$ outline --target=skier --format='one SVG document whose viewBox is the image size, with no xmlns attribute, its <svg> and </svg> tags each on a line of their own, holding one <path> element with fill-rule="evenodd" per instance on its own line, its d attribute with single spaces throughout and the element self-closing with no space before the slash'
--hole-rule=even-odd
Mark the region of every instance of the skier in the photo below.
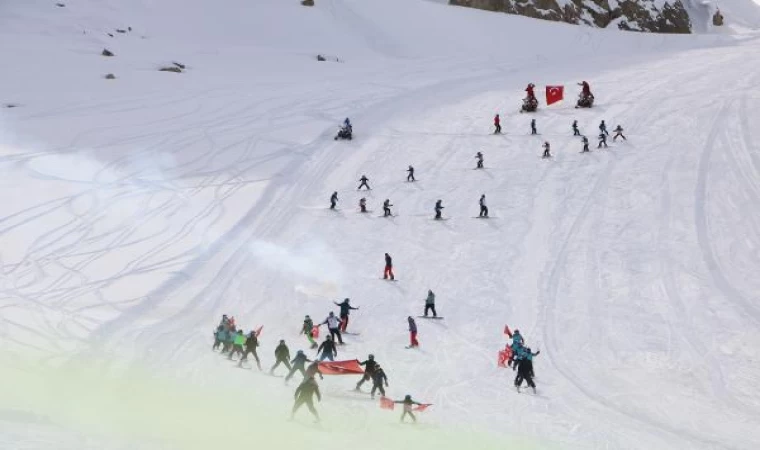
<svg viewBox="0 0 760 450">
<path fill-rule="evenodd" d="M 479 202 L 480 208 L 480 210 L 479 217 L 483 218 L 487 218 L 488 216 L 488 209 L 486 204 L 485 195 L 483 194 L 480 198 Z"/>
<path fill-rule="evenodd" d="M 233 337 L 233 341 L 232 350 L 230 351 L 228 359 L 232 359 L 235 354 L 239 354 L 243 355 L 244 351 L 243 347 L 246 342 L 246 338 L 242 330 L 238 330 L 236 334 L 235 333 Z"/>
<path fill-rule="evenodd" d="M 366 198 L 362 197 L 359 202 L 360 212 L 362 213 L 366 213 L 368 212 L 366 208 Z"/>
<path fill-rule="evenodd" d="M 600 133 L 598 137 L 599 141 L 598 146 L 597 148 L 601 148 L 603 145 L 606 149 L 608 146 L 606 141 L 607 137 L 607 133 L 606 135 L 603 131 L 602 133 Z"/>
<path fill-rule="evenodd" d="M 339 344 L 343 345 L 341 333 L 341 321 L 335 316 L 333 312 L 330 312 L 328 316 L 325 320 L 321 325 L 326 324 L 333 340 L 337 336 Z"/>
<path fill-rule="evenodd" d="M 540 350 L 533 354 L 530 348 L 523 347 L 522 354 L 518 363 L 517 364 L 517 375 L 515 379 L 515 386 L 518 392 L 520 392 L 520 388 L 523 380 L 527 382 L 528 386 L 532 388 L 535 395 L 536 391 L 536 387 L 533 378 L 533 373 L 532 358 L 540 354 Z"/>
<path fill-rule="evenodd" d="M 481 152 L 477 152 L 476 156 L 477 162 L 476 169 L 482 169 L 485 167 L 483 166 L 484 160 L 483 155 Z"/>
<path fill-rule="evenodd" d="M 589 144 L 588 140 L 586 136 L 582 136 L 583 149 L 582 152 L 589 152 Z"/>
<path fill-rule="evenodd" d="M 385 397 L 385 391 L 384 386 L 388 387 L 387 377 L 384 371 L 384 369 L 380 366 L 378 364 L 372 375 L 373 386 L 370 393 L 373 400 L 375 397 L 375 393 L 378 389 L 382 397 Z"/>
<path fill-rule="evenodd" d="M 429 290 L 427 296 L 425 300 L 425 305 L 424 316 L 428 318 L 428 311 L 432 311 L 433 315 L 433 317 L 437 317 L 437 315 L 435 307 L 435 295 L 432 290 Z"/>
<path fill-rule="evenodd" d="M 608 136 L 609 134 L 604 120 L 602 120 L 599 126 L 600 133 L 604 134 Z"/>
<path fill-rule="evenodd" d="M 441 201 L 440 199 L 436 201 L 435 208 L 435 215 L 434 219 L 439 220 L 443 219 L 442 218 L 441 213 L 444 208 L 442 205 L 442 199 Z"/>
<path fill-rule="evenodd" d="M 343 126 L 349 130 L 352 131 L 352 125 L 349 118 L 346 118 L 343 123 Z"/>
<path fill-rule="evenodd" d="M 582 86 L 582 91 L 581 95 L 585 98 L 589 97 L 593 97 L 593 96 L 590 90 L 590 85 L 585 81 L 583 81 L 577 85 Z"/>
<path fill-rule="evenodd" d="M 390 204 L 390 203 L 389 199 L 386 199 L 383 204 L 384 216 L 384 217 L 393 216 L 391 212 L 391 211 L 390 207 L 394 205 Z"/>
<path fill-rule="evenodd" d="M 407 172 L 408 172 L 407 181 L 410 182 L 414 182 L 415 180 L 414 174 L 414 170 L 413 166 L 409 165 Z"/>
<path fill-rule="evenodd" d="M 291 419 L 293 420 L 298 409 L 305 404 L 318 423 L 321 420 L 314 406 L 313 399 L 314 395 L 321 403 L 321 396 L 317 382 L 313 377 L 310 377 L 305 379 L 297 388 L 294 395 L 295 402 L 292 410 Z"/>
<path fill-rule="evenodd" d="M 324 378 L 319 368 L 319 362 L 317 361 L 312 361 L 310 365 L 306 368 L 305 378 L 315 378 L 316 375 L 320 375 L 319 376 L 322 381 Z"/>
<path fill-rule="evenodd" d="M 312 320 L 309 315 L 306 315 L 303 324 L 302 328 L 301 333 L 307 336 L 307 338 L 311 345 L 312 350 L 318 346 L 314 339 L 313 333 L 314 325 Z"/>
<path fill-rule="evenodd" d="M 368 184 L 368 177 L 367 179 L 366 175 L 362 175 L 362 176 L 359 181 L 361 182 L 357 190 L 361 190 L 362 187 L 366 187 L 367 189 L 368 190 L 372 190 L 371 189 Z"/>
<path fill-rule="evenodd" d="M 291 362 L 290 360 L 291 366 L 290 371 L 286 377 L 284 382 L 288 382 L 292 378 L 296 371 L 300 371 L 303 377 L 306 378 L 305 363 L 310 361 L 302 350 L 298 350 L 297 354 Z"/>
<path fill-rule="evenodd" d="M 415 405 L 421 405 L 421 404 L 413 400 L 410 395 L 406 395 L 403 401 L 396 401 L 393 403 L 399 404 L 403 404 L 403 412 L 400 420 L 402 423 L 408 414 L 412 419 L 415 424 L 417 420 L 412 411 L 412 406 Z"/>
<path fill-rule="evenodd" d="M 534 119 L 532 119 L 530 124 L 531 128 L 531 135 L 537 135 L 538 133 L 537 134 L 536 120 Z"/>
<path fill-rule="evenodd" d="M 243 354 L 238 366 L 242 368 L 242 363 L 247 361 L 247 356 L 249 353 L 252 354 L 256 362 L 258 369 L 262 370 L 259 358 L 256 349 L 259 345 L 258 338 L 255 331 L 251 331 L 245 341 L 245 351 Z"/>
<path fill-rule="evenodd" d="M 219 324 L 213 334 L 214 336 L 214 343 L 211 350 L 215 351 L 221 346 L 224 341 L 226 330 L 225 325 Z"/>
<path fill-rule="evenodd" d="M 615 135 L 613 137 L 613 142 L 615 142 L 618 137 L 620 137 L 624 140 L 628 140 L 627 139 L 623 134 L 623 130 L 621 126 L 620 125 L 616 125 L 618 126 L 613 130 L 615 133 Z"/>
<path fill-rule="evenodd" d="M 417 326 L 415 320 L 410 316 L 408 316 L 408 323 L 410 335 L 410 346 L 406 348 L 415 348 L 419 346 L 417 339 Z"/>
<path fill-rule="evenodd" d="M 275 369 L 281 364 L 284 364 L 288 371 L 292 370 L 290 363 L 290 354 L 289 349 L 286 344 L 284 340 L 280 340 L 279 344 L 275 350 L 275 355 L 276 361 L 270 370 L 270 374 L 273 374 Z"/>
<path fill-rule="evenodd" d="M 335 193 L 334 191 L 330 198 L 330 202 L 331 204 L 330 209 L 335 209 L 336 205 L 338 201 L 338 197 L 337 190 Z"/>
<path fill-rule="evenodd" d="M 330 361 L 334 361 L 334 357 L 338 356 L 337 355 L 337 350 L 335 345 L 333 341 L 329 335 L 328 335 L 318 349 L 316 353 L 321 354 L 319 360 L 323 361 L 328 358 Z"/>
<path fill-rule="evenodd" d="M 496 114 L 494 118 L 494 123 L 495 129 L 494 134 L 501 134 L 500 118 L 499 114 Z"/>
<path fill-rule="evenodd" d="M 574 120 L 572 124 L 572 128 L 574 133 L 574 136 L 579 136 L 581 135 L 579 131 L 578 124 L 577 120 Z"/>
<path fill-rule="evenodd" d="M 544 150 L 542 158 L 551 158 L 550 147 L 550 145 L 548 141 L 546 141 L 543 145 Z"/>
<path fill-rule="evenodd" d="M 534 92 L 535 85 L 533 83 L 529 83 L 525 90 L 527 94 L 526 99 L 530 102 L 536 101 L 535 95 Z"/>
<path fill-rule="evenodd" d="M 392 260 L 391 256 L 387 253 L 385 253 L 385 265 L 383 279 L 388 279 L 389 276 L 390 280 L 394 280 L 395 278 L 393 271 L 393 267 Z"/>
<path fill-rule="evenodd" d="M 380 367 L 375 360 L 373 354 L 369 354 L 368 359 L 360 363 L 361 366 L 365 366 L 365 371 L 363 376 L 356 385 L 355 390 L 359 391 L 361 386 L 365 381 L 369 381 L 372 377 L 377 367 Z"/>
<path fill-rule="evenodd" d="M 340 321 L 341 319 L 340 328 L 340 332 L 345 332 L 349 321 L 350 310 L 358 310 L 360 307 L 351 307 L 349 298 L 345 298 L 343 302 L 340 303 L 334 302 L 334 304 L 340 307 Z"/>
</svg>

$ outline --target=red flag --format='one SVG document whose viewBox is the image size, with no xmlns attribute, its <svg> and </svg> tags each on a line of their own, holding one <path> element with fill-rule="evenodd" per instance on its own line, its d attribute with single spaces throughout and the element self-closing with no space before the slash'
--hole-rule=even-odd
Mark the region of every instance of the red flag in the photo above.
<svg viewBox="0 0 760 450">
<path fill-rule="evenodd" d="M 432 404 L 419 404 L 421 405 L 417 405 L 413 410 L 416 412 L 420 412 L 424 411 L 430 406 L 432 406 Z"/>
<path fill-rule="evenodd" d="M 311 333 L 312 333 L 312 338 L 318 338 L 319 336 L 319 326 L 315 326 L 317 325 L 313 326 Z"/>
<path fill-rule="evenodd" d="M 508 325 L 505 325 L 504 332 L 504 334 L 508 335 L 508 337 L 512 338 L 512 333 Z"/>
<path fill-rule="evenodd" d="M 258 337 L 261 333 L 263 329 L 263 325 L 261 326 L 257 329 L 256 328 L 255 333 L 256 337 Z"/>
<path fill-rule="evenodd" d="M 324 375 L 352 375 L 356 374 L 360 375 L 364 375 L 364 370 L 357 360 L 345 361 L 323 361 L 319 363 L 319 370 Z"/>
<path fill-rule="evenodd" d="M 497 365 L 500 367 L 506 368 L 506 362 L 511 358 L 512 354 L 512 349 L 508 346 L 506 346 L 505 349 L 498 352 L 498 360 Z"/>
<path fill-rule="evenodd" d="M 393 400 L 387 397 L 383 396 L 380 399 L 380 407 L 381 409 L 394 410 L 395 406 L 395 404 Z"/>
<path fill-rule="evenodd" d="M 564 86 L 546 86 L 546 100 L 547 106 L 557 102 L 563 100 Z"/>
</svg>

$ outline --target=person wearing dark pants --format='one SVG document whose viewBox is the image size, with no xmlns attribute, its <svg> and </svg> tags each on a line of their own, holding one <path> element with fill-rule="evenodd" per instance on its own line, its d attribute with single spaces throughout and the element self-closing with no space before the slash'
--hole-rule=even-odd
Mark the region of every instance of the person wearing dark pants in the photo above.
<svg viewBox="0 0 760 450">
<path fill-rule="evenodd" d="M 403 401 L 395 401 L 394 403 L 403 405 L 403 412 L 400 420 L 402 423 L 407 415 L 416 423 L 416 418 L 413 413 L 412 410 L 413 405 L 421 405 L 421 404 L 413 400 L 410 395 L 406 395 Z"/>
<path fill-rule="evenodd" d="M 361 198 L 359 202 L 360 212 L 362 213 L 366 213 L 368 212 L 366 208 L 366 198 Z"/>
<path fill-rule="evenodd" d="M 340 303 L 334 302 L 334 304 L 340 307 L 340 331 L 345 333 L 349 320 L 350 310 L 359 310 L 359 307 L 352 307 L 350 304 L 350 299 L 346 298 L 343 302 Z"/>
<path fill-rule="evenodd" d="M 247 361 L 247 355 L 252 354 L 256 362 L 258 369 L 262 370 L 259 358 L 256 349 L 259 345 L 257 336 L 255 331 L 251 331 L 245 342 L 245 350 L 239 364 L 241 367 L 243 362 Z"/>
<path fill-rule="evenodd" d="M 341 333 L 341 322 L 339 318 L 335 316 L 333 312 L 330 312 L 328 316 L 322 325 L 327 325 L 331 336 L 333 340 L 337 337 L 339 344 L 343 344 Z"/>
<path fill-rule="evenodd" d="M 607 139 L 607 135 L 604 133 L 600 133 L 599 138 L 598 136 L 599 141 L 598 146 L 597 148 L 601 148 L 603 145 L 606 149 L 608 146 L 606 140 Z"/>
<path fill-rule="evenodd" d="M 375 369 L 371 377 L 372 377 L 373 385 L 370 393 L 372 399 L 374 399 L 376 391 L 380 392 L 381 396 L 385 397 L 386 393 L 384 387 L 388 387 L 387 377 L 385 373 L 383 368 L 378 365 Z"/>
<path fill-rule="evenodd" d="M 544 151 L 542 157 L 543 158 L 551 158 L 550 147 L 550 145 L 548 141 L 543 144 Z"/>
<path fill-rule="evenodd" d="M 337 350 L 334 342 L 330 336 L 326 336 L 325 340 L 318 348 L 317 352 L 320 356 L 319 360 L 323 362 L 326 358 L 332 362 L 337 355 Z"/>
<path fill-rule="evenodd" d="M 531 119 L 531 135 L 535 135 L 539 134 L 537 132 L 536 121 L 535 119 Z"/>
<path fill-rule="evenodd" d="M 338 196 L 337 192 L 333 192 L 333 193 L 330 198 L 330 204 L 331 202 L 330 209 L 335 209 L 336 205 L 338 201 Z"/>
<path fill-rule="evenodd" d="M 499 114 L 496 114 L 494 118 L 494 123 L 495 129 L 494 134 L 501 134 L 502 130 L 501 131 L 500 119 Z"/>
<path fill-rule="evenodd" d="M 305 404 L 313 416 L 315 417 L 316 421 L 320 420 L 319 416 L 314 406 L 313 400 L 316 395 L 317 400 L 321 402 L 321 396 L 318 385 L 313 377 L 308 377 L 297 388 L 294 395 L 295 402 L 292 410 L 291 421 L 295 416 L 296 412 Z"/>
<path fill-rule="evenodd" d="M 437 220 L 441 220 L 442 218 L 442 211 L 444 208 L 442 205 L 442 200 L 438 199 L 436 202 L 434 210 L 435 210 L 435 215 L 434 219 Z"/>
<path fill-rule="evenodd" d="M 415 320 L 409 315 L 408 321 L 410 336 L 410 344 L 409 348 L 415 348 L 419 346 L 417 339 L 417 326 Z"/>
<path fill-rule="evenodd" d="M 574 133 L 574 136 L 579 136 L 581 135 L 579 131 L 577 120 L 574 120 L 572 124 L 572 128 Z"/>
<path fill-rule="evenodd" d="M 390 202 L 389 199 L 386 199 L 383 204 L 384 216 L 385 217 L 392 216 L 391 210 L 390 207 L 393 206 Z"/>
<path fill-rule="evenodd" d="M 368 184 L 368 179 L 365 174 L 361 176 L 360 181 L 361 182 L 357 190 L 361 190 L 362 187 L 366 187 L 367 190 L 371 190 L 371 189 Z"/>
<path fill-rule="evenodd" d="M 483 169 L 484 167 L 483 162 L 484 164 L 484 160 L 482 152 L 477 152 L 476 155 L 477 162 L 476 167 L 476 169 Z"/>
<path fill-rule="evenodd" d="M 435 295 L 432 290 L 429 290 L 428 293 L 427 297 L 425 301 L 425 305 L 424 316 L 427 317 L 429 311 L 432 311 L 433 317 L 437 317 L 437 315 L 435 307 Z"/>
<path fill-rule="evenodd" d="M 279 345 L 276 347 L 275 352 L 276 361 L 270 370 L 270 374 L 273 374 L 275 369 L 281 364 L 284 364 L 289 371 L 292 370 L 290 363 L 290 355 L 289 350 L 284 340 L 280 340 Z"/>
<path fill-rule="evenodd" d="M 374 354 L 368 355 L 368 359 L 360 363 L 361 366 L 365 366 L 365 371 L 363 376 L 361 380 L 357 384 L 355 390 L 360 390 L 361 385 L 366 381 L 371 379 L 378 365 L 374 359 Z"/>
<path fill-rule="evenodd" d="M 533 380 L 534 375 L 533 371 L 532 358 L 541 352 L 532 353 L 530 348 L 524 347 L 520 351 L 521 353 L 520 358 L 517 363 L 518 366 L 517 371 L 517 375 L 515 379 L 515 387 L 519 393 L 523 380 L 526 381 L 528 386 L 532 389 L 535 394 L 536 390 L 536 386 Z"/>
<path fill-rule="evenodd" d="M 410 165 L 407 171 L 408 172 L 407 181 L 409 182 L 413 182 L 415 181 L 414 172 L 415 169 Z"/>
<path fill-rule="evenodd" d="M 306 377 L 305 364 L 307 362 L 311 362 L 307 357 L 302 350 L 299 350 L 293 360 L 289 362 L 292 364 L 292 365 L 288 374 L 285 379 L 286 382 L 290 380 L 297 371 L 300 371 L 303 377 Z"/>
<path fill-rule="evenodd" d="M 583 136 L 582 139 L 583 147 L 582 152 L 589 152 L 589 144 L 588 140 L 586 136 Z"/>
<path fill-rule="evenodd" d="M 618 126 L 613 130 L 615 133 L 615 135 L 613 137 L 613 142 L 615 142 L 618 137 L 620 137 L 624 140 L 628 140 L 627 139 L 623 134 L 623 130 L 621 126 L 620 125 L 616 125 Z"/>
<path fill-rule="evenodd" d="M 383 279 L 388 279 L 389 276 L 391 281 L 395 279 L 395 277 L 393 271 L 393 265 L 391 256 L 387 253 L 385 253 L 385 265 Z"/>
<path fill-rule="evenodd" d="M 480 209 L 479 217 L 483 218 L 487 218 L 488 216 L 488 209 L 486 203 L 485 195 L 483 194 L 480 199 L 479 201 Z"/>
</svg>

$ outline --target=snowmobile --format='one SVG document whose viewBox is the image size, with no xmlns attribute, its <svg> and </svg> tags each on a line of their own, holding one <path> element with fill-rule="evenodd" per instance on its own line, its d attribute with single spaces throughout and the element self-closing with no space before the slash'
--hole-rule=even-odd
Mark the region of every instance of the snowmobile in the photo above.
<svg viewBox="0 0 760 450">
<path fill-rule="evenodd" d="M 577 102 L 576 108 L 590 108 L 593 106 L 594 100 L 594 96 L 590 94 L 590 95 L 585 96 L 581 93 Z"/>
<path fill-rule="evenodd" d="M 536 98 L 535 97 L 529 98 L 531 97 L 527 97 L 523 99 L 523 103 L 520 112 L 534 112 L 537 110 L 538 106 L 538 102 Z"/>
<path fill-rule="evenodd" d="M 352 140 L 352 128 L 350 127 L 346 127 L 344 126 L 339 129 L 338 133 L 335 137 L 334 140 L 342 139 L 351 140 Z"/>
</svg>

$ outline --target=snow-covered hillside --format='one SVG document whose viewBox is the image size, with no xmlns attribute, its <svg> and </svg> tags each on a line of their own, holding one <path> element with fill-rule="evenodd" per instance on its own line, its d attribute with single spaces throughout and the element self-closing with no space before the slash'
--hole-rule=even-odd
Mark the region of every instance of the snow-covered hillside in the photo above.
<svg viewBox="0 0 760 450">
<path fill-rule="evenodd" d="M 63 0 L 63 8 L 44 0 L 28 0 L 0 6 L 0 106 L 0 134 L 1 166 L 0 271 L 0 448 L 62 449 L 203 448 L 218 444 L 283 448 L 345 444 L 365 448 L 754 449 L 760 441 L 758 290 L 758 152 L 752 124 L 758 121 L 760 44 L 751 32 L 669 37 L 596 30 L 460 8 L 423 0 L 318 0 L 311 9 L 286 0 L 179 1 Z M 398 417 L 351 390 L 355 377 L 324 377 L 321 427 L 313 427 L 306 413 L 287 423 L 295 384 L 236 367 L 211 349 L 211 332 L 223 313 L 232 314 L 246 330 L 264 325 L 260 355 L 267 368 L 280 338 L 294 351 L 308 348 L 298 330 L 305 314 L 321 320 L 346 296 L 357 306 L 339 358 L 362 358 L 373 352 L 388 373 L 392 398 L 408 394 L 435 405 L 421 415 L 418 427 L 398 427 Z M 512 371 L 496 368 L 496 353 L 505 346 L 504 324 L 519 328 L 537 356 L 538 395 L 514 393 Z M 526 83 L 567 85 L 569 100 L 535 113 L 540 136 L 529 136 L 529 116 L 516 114 Z M 599 121 L 624 127 L 629 140 L 585 155 L 569 128 L 574 118 L 594 143 Z M 436 292 L 442 321 L 419 321 L 421 349 L 407 351 L 406 317 L 420 315 L 428 288 Z M 598 103 L 592 110 L 574 110 L 575 82 L 591 81 Z M 348 115 L 354 123 L 354 141 L 334 142 L 335 127 Z M 381 281 L 384 252 L 393 254 L 398 283 Z M 475 220 L 480 195 L 486 194 L 493 219 Z M 446 222 L 432 221 L 435 200 L 444 200 Z M 501 113 L 504 136 L 490 135 L 493 114 Z M 395 218 L 377 218 L 386 197 L 394 204 Z M 174 61 L 187 66 L 183 74 L 157 71 Z M 373 191 L 356 193 L 360 175 L 368 175 Z M 374 214 L 358 214 L 357 201 L 365 195 Z M 554 159 L 540 160 L 542 142 L 551 142 Z M 477 151 L 484 153 L 486 170 L 473 171 Z M 404 182 L 409 164 L 417 168 L 417 183 Z M 339 211 L 327 210 L 332 191 L 340 196 Z M 319 53 L 342 62 L 316 62 Z"/>
</svg>

